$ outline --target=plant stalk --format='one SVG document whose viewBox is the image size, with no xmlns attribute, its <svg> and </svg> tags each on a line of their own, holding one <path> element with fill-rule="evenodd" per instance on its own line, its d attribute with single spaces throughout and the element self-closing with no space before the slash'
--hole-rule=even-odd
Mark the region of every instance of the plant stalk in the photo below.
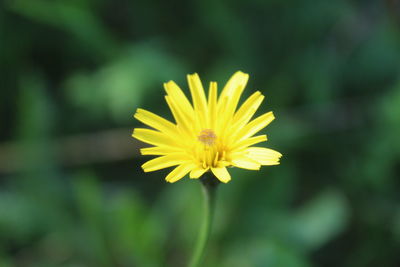
<svg viewBox="0 0 400 267">
<path fill-rule="evenodd" d="M 205 253 L 206 247 L 210 236 L 215 207 L 216 197 L 216 192 L 219 181 L 212 173 L 208 172 L 209 173 L 204 174 L 200 180 L 202 184 L 203 193 L 204 199 L 204 209 L 203 220 L 192 257 L 188 266 L 191 267 L 197 267 L 201 262 Z"/>
</svg>

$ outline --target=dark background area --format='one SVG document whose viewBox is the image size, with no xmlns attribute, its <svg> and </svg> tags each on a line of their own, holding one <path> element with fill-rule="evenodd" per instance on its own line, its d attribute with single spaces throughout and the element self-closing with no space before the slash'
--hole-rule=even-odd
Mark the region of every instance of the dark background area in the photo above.
<svg viewBox="0 0 400 267">
<path fill-rule="evenodd" d="M 141 124 L 131 117 L 139 106 L 171 119 L 165 100 L 162 82 L 174 80 L 188 93 L 185 76 L 197 71 L 204 82 L 217 81 L 221 87 L 235 71 L 240 70 L 250 74 L 250 81 L 242 99 L 259 89 L 267 97 L 259 113 L 273 110 L 277 119 L 263 131 L 270 137 L 265 146 L 278 150 L 284 155 L 279 166 L 264 167 L 258 172 L 232 169 L 232 181 L 220 187 L 213 233 L 204 266 L 356 266 L 400 266 L 400 75 L 400 2 L 396 0 L 333 1 L 289 0 L 212 1 L 44 0 L 4 0 L 0 5 L 0 266 L 184 266 L 190 256 L 201 220 L 202 202 L 199 182 L 186 178 L 174 184 L 168 184 L 163 180 L 168 170 L 144 174 L 139 166 L 149 158 L 138 155 L 141 144 L 130 137 L 133 128 Z"/>
</svg>

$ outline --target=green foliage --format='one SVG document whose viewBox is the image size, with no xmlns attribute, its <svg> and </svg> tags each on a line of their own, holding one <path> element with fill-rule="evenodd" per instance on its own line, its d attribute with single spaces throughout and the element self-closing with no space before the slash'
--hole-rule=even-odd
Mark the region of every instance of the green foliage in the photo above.
<svg viewBox="0 0 400 267">
<path fill-rule="evenodd" d="M 185 70 L 179 63 L 160 49 L 150 44 L 142 45 L 127 49 L 125 54 L 108 65 L 94 73 L 87 74 L 79 72 L 69 78 L 66 82 L 66 91 L 68 100 L 75 106 L 93 113 L 93 117 L 101 118 L 108 115 L 115 121 L 122 123 L 126 123 L 132 120 L 130 115 L 135 111 L 131 107 L 138 107 L 146 96 L 157 95 L 160 90 L 161 85 L 158 81 L 164 81 L 172 77 L 176 77 Z M 164 71 L 154 71 L 158 69 Z"/>
<path fill-rule="evenodd" d="M 139 166 L 148 158 L 139 157 L 139 143 L 130 138 L 131 130 L 139 124 L 131 117 L 139 106 L 171 119 L 163 97 L 162 82 L 174 80 L 188 93 L 185 78 L 186 73 L 199 72 L 205 85 L 213 79 L 221 86 L 234 71 L 241 70 L 251 75 L 245 96 L 259 89 L 267 96 L 261 111 L 273 110 L 277 119 L 266 129 L 269 139 L 266 145 L 283 153 L 282 164 L 255 172 L 233 169 L 231 183 L 220 186 L 212 238 L 206 256 L 205 266 L 274 266 L 297 267 L 320 266 L 398 266 L 400 243 L 399 176 L 400 140 L 400 48 L 399 20 L 394 1 L 224 1 L 129 1 L 71 0 L 65 1 L 25 0 L 7 0 L 0 3 L 0 121 L 0 267 L 23 266 L 186 266 L 200 226 L 202 205 L 200 187 L 197 181 L 186 179 L 170 186 L 163 181 L 166 171 L 144 174 Z"/>
</svg>

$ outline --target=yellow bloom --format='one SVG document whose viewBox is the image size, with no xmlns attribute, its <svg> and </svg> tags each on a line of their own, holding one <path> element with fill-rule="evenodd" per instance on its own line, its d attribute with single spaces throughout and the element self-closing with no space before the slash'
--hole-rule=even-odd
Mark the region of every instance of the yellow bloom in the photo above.
<svg viewBox="0 0 400 267">
<path fill-rule="evenodd" d="M 266 135 L 254 135 L 269 124 L 274 118 L 273 112 L 269 112 L 251 120 L 263 100 L 264 96 L 258 91 L 253 94 L 237 109 L 239 100 L 248 80 L 248 74 L 238 71 L 229 79 L 218 98 L 217 93 L 217 82 L 210 82 L 207 100 L 200 78 L 197 74 L 187 75 L 193 106 L 188 100 L 180 88 L 173 81 L 163 84 L 167 94 L 165 98 L 175 120 L 175 124 L 153 113 L 139 108 L 133 117 L 155 129 L 136 128 L 131 136 L 154 146 L 141 149 L 141 155 L 155 155 L 160 156 L 141 165 L 144 171 L 149 172 L 169 167 L 176 166 L 166 177 L 166 182 L 175 182 L 190 172 L 190 178 L 200 178 L 205 172 L 210 171 L 222 182 L 227 183 L 231 178 L 226 168 L 230 166 L 253 170 L 259 170 L 261 165 L 277 165 L 281 156 L 279 152 L 263 147 L 253 147 L 253 145 L 268 140 Z"/>
</svg>

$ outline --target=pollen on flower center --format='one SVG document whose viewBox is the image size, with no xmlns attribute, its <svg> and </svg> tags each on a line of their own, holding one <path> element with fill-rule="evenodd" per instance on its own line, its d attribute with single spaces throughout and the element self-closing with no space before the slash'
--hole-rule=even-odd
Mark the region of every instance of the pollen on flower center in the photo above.
<svg viewBox="0 0 400 267">
<path fill-rule="evenodd" d="M 210 146 L 214 145 L 216 141 L 217 136 L 216 135 L 213 131 L 214 130 L 209 129 L 205 129 L 201 131 L 199 137 L 198 135 L 198 140 L 204 144 Z"/>
</svg>

